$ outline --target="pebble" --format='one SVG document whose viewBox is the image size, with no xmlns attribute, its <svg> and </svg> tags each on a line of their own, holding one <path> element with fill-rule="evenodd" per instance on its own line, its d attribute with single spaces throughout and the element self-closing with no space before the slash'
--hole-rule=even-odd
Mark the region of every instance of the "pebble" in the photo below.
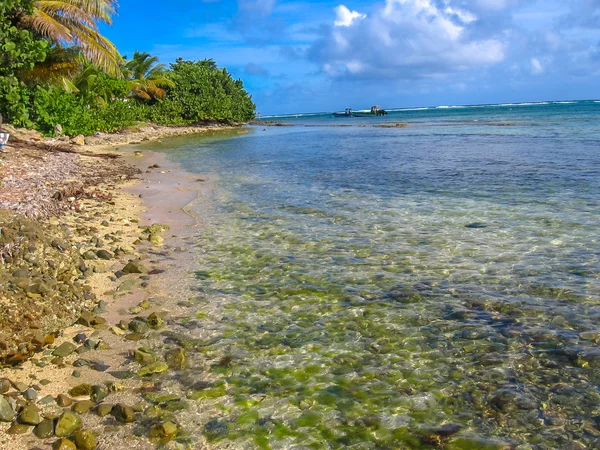
<svg viewBox="0 0 600 450">
<path fill-rule="evenodd" d="M 36 391 L 34 389 L 30 388 L 23 392 L 23 397 L 27 400 L 31 401 L 35 401 L 37 399 L 38 395 Z"/>
<path fill-rule="evenodd" d="M 15 423 L 5 432 L 10 435 L 24 434 L 28 432 L 30 427 L 26 425 L 18 423 Z"/>
<path fill-rule="evenodd" d="M 81 401 L 74 404 L 71 409 L 75 412 L 79 414 L 85 414 L 89 412 L 95 405 L 96 404 L 92 401 L 88 400 L 83 400 L 85 401 Z"/>
<path fill-rule="evenodd" d="M 111 412 L 117 421 L 124 423 L 131 423 L 135 421 L 135 413 L 133 408 L 123 405 L 119 404 L 114 406 Z"/>
<path fill-rule="evenodd" d="M 61 437 L 66 437 L 70 436 L 77 431 L 82 428 L 82 424 L 81 417 L 76 412 L 67 410 L 61 415 L 56 424 L 55 431 L 56 436 Z"/>
<path fill-rule="evenodd" d="M 113 404 L 109 404 L 101 403 L 103 404 L 98 405 L 95 410 L 96 414 L 100 417 L 104 417 L 110 414 L 113 408 Z"/>
<path fill-rule="evenodd" d="M 76 446 L 78 450 L 95 450 L 97 446 L 97 440 L 95 435 L 89 430 L 79 430 L 74 435 L 74 439 Z"/>
<path fill-rule="evenodd" d="M 106 386 L 100 385 L 96 385 L 92 387 L 91 399 L 95 402 L 100 402 L 104 400 L 108 395 L 108 390 Z"/>
<path fill-rule="evenodd" d="M 157 361 L 150 364 L 140 369 L 137 374 L 140 376 L 145 376 L 160 373 L 166 372 L 169 368 L 169 367 L 165 362 L 161 361 Z"/>
<path fill-rule="evenodd" d="M 19 423 L 29 425 L 37 425 L 41 422 L 41 418 L 39 413 L 39 409 L 33 405 L 26 405 L 21 411 L 18 418 Z"/>
<path fill-rule="evenodd" d="M 45 419 L 36 426 L 33 431 L 36 437 L 40 439 L 46 439 L 52 437 L 54 434 L 54 420 Z"/>
<path fill-rule="evenodd" d="M 71 398 L 63 394 L 59 394 L 56 399 L 56 403 L 61 407 L 68 407 L 72 405 L 73 401 Z"/>
<path fill-rule="evenodd" d="M 69 342 L 66 342 L 62 344 L 52 352 L 53 357 L 54 356 L 63 358 L 68 356 L 72 354 L 77 348 L 77 346 Z"/>
<path fill-rule="evenodd" d="M 11 384 L 9 380 L 7 379 L 4 379 L 0 380 L 0 395 L 9 391 L 11 387 Z"/>
<path fill-rule="evenodd" d="M 4 396 L 0 395 L 0 421 L 5 422 L 10 422 L 13 420 L 14 416 L 14 411 L 11 405 L 8 401 Z"/>
<path fill-rule="evenodd" d="M 60 439 L 54 443 L 52 449 L 55 450 L 77 450 L 76 444 L 67 439 Z"/>
</svg>

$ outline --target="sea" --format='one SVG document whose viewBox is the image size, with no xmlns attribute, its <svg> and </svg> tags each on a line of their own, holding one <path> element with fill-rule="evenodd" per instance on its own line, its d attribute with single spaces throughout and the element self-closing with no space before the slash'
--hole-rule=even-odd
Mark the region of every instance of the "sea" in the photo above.
<svg viewBox="0 0 600 450">
<path fill-rule="evenodd" d="M 493 105 L 392 109 L 387 116 L 375 118 L 335 118 L 329 113 L 269 117 L 247 128 L 248 133 L 173 139 L 155 149 L 183 167 L 213 181 L 214 195 L 196 207 L 202 224 L 190 247 L 193 257 L 190 300 L 196 315 L 181 319 L 193 350 L 207 363 L 202 383 L 195 377 L 192 396 L 205 415 L 196 429 L 211 448 L 320 449 L 580 449 L 600 447 L 600 101 L 573 101 Z"/>
</svg>

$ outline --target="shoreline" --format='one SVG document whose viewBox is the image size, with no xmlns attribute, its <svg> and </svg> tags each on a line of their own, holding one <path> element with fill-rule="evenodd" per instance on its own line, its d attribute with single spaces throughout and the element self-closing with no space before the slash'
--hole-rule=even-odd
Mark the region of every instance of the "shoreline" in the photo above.
<svg viewBox="0 0 600 450">
<path fill-rule="evenodd" d="M 167 161 L 165 155 L 146 150 L 141 153 L 132 149 L 118 153 L 123 161 L 138 168 L 141 173 L 140 179 L 115 187 L 113 205 L 105 205 L 104 214 L 112 210 L 114 217 L 108 217 L 109 228 L 102 225 L 106 220 L 103 214 L 95 214 L 93 218 L 100 230 L 119 233 L 120 245 L 134 250 L 108 261 L 90 262 L 96 273 L 89 277 L 90 288 L 100 302 L 93 312 L 99 323 L 84 325 L 80 323 L 64 328 L 53 344 L 38 349 L 32 358 L 13 368 L 0 369 L 0 380 L 10 380 L 10 387 L 0 393 L 12 403 L 16 419 L 19 408 L 18 404 L 26 401 L 37 409 L 41 417 L 55 421 L 66 410 L 55 404 L 59 395 L 66 395 L 73 401 L 86 402 L 90 395 L 76 396 L 70 390 L 81 384 L 107 387 L 109 396 L 104 402 L 94 401 L 91 412 L 80 414 L 84 428 L 96 434 L 99 448 L 118 448 L 126 440 L 132 449 L 155 448 L 156 438 L 152 443 L 148 437 L 151 429 L 160 434 L 165 420 L 147 418 L 144 410 L 159 407 L 141 395 L 149 389 L 157 393 L 161 391 L 160 375 L 140 376 L 135 373 L 149 364 L 145 356 L 138 356 L 140 347 L 155 348 L 152 360 L 184 365 L 186 351 L 178 346 L 162 344 L 160 336 L 178 302 L 186 298 L 188 272 L 192 258 L 184 248 L 199 226 L 199 220 L 187 211 L 187 205 L 211 196 L 212 182 L 205 177 L 200 178 Z M 0 422 L 0 449 L 50 448 L 57 438 L 38 439 L 32 432 L 33 426 L 16 425 L 20 419 L 10 422 Z M 113 410 L 108 416 L 99 417 L 98 405 L 108 403 L 134 408 L 135 422 L 122 424 Z M 143 228 L 158 224 L 169 226 L 169 230 L 154 234 L 154 242 L 140 241 L 139 235 L 144 233 Z M 112 276 L 131 260 L 146 267 L 138 274 Z M 77 349 L 59 360 L 53 355 L 58 347 L 71 344 Z M 131 441 L 133 430 L 142 424 L 146 431 Z M 175 421 L 176 433 L 160 437 L 165 442 L 175 437 L 181 426 Z M 157 314 L 159 327 L 147 326 L 153 314 Z M 59 225 L 72 224 L 68 214 L 58 219 Z M 27 400 L 22 392 L 35 391 L 35 400 Z M 92 151 L 99 151 L 106 146 L 93 146 Z M 104 311 L 97 309 L 104 302 Z"/>
</svg>

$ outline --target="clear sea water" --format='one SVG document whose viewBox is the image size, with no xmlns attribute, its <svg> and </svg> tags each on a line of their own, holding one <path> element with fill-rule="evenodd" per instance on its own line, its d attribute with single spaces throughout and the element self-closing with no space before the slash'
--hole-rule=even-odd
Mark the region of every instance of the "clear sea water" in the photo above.
<svg viewBox="0 0 600 450">
<path fill-rule="evenodd" d="M 197 315 L 186 319 L 182 331 L 195 340 L 196 361 L 202 360 L 208 372 L 185 375 L 183 383 L 195 382 L 193 396 L 207 416 L 197 430 L 214 448 L 331 449 L 401 449 L 405 448 L 496 449 L 600 448 L 600 102 L 577 102 L 399 110 L 378 119 L 333 118 L 329 115 L 271 118 L 294 126 L 278 127 L 252 126 L 247 135 L 171 140 L 169 155 L 189 170 L 215 178 L 215 193 L 197 240 L 193 304 Z M 406 127 L 377 126 L 404 122 Z"/>
</svg>

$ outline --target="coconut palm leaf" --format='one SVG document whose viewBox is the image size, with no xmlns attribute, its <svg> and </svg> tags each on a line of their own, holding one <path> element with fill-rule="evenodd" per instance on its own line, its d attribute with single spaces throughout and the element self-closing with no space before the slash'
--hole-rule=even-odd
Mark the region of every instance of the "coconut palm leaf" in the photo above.
<svg viewBox="0 0 600 450">
<path fill-rule="evenodd" d="M 174 82 L 165 76 L 166 70 L 166 65 L 158 63 L 158 57 L 150 55 L 149 53 L 135 51 L 131 60 L 127 61 L 123 69 L 125 75 L 130 81 L 130 88 L 134 96 L 139 99 L 148 101 L 153 99 L 162 98 L 166 95 L 164 88 L 174 87 Z"/>
<path fill-rule="evenodd" d="M 54 45 L 62 47 L 77 46 L 88 60 L 111 75 L 122 77 L 121 67 L 123 60 L 113 43 L 99 33 L 98 22 L 112 24 L 112 16 L 116 15 L 117 0 L 36 0 L 34 4 L 33 16 L 23 18 L 22 23 L 24 27 L 29 28 L 51 41 Z"/>
<path fill-rule="evenodd" d="M 63 48 L 54 46 L 50 50 L 46 57 L 45 61 L 38 63 L 32 68 L 19 73 L 19 78 L 29 84 L 52 84 L 66 86 L 70 90 L 69 83 L 66 83 L 67 79 L 71 78 L 83 68 L 85 61 L 78 48 L 73 47 L 69 48 Z"/>
</svg>

